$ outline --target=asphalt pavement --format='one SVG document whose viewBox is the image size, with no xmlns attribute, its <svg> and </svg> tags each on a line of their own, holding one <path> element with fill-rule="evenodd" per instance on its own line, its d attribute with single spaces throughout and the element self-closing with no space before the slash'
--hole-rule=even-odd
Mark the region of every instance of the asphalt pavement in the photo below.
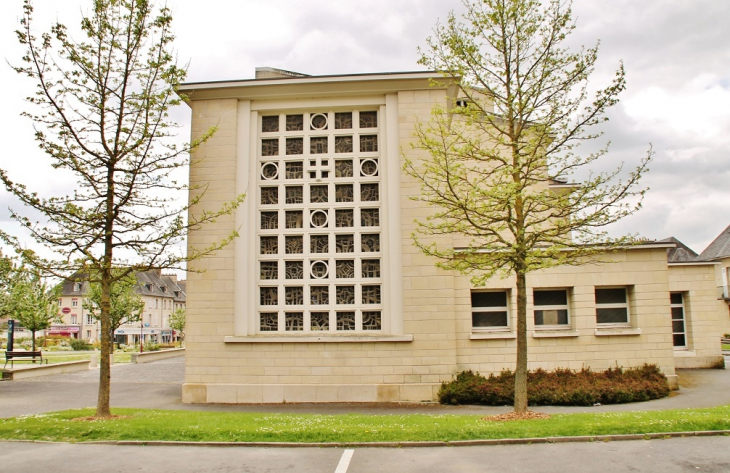
<svg viewBox="0 0 730 473">
<path fill-rule="evenodd" d="M 310 473 L 362 473 L 385 472 L 412 473 L 476 472 L 605 473 L 644 472 L 679 473 L 695 472 L 708 473 L 727 473 L 730 469 L 730 456 L 727 437 L 708 437 L 612 442 L 570 443 L 527 445 L 503 445 L 486 447 L 422 448 L 363 448 L 351 449 L 329 448 L 269 448 L 112 446 L 106 445 L 51 443 L 0 443 L 0 466 L 4 473 L 64 473 L 93 472 L 115 473 L 142 472 L 235 472 L 258 473 L 285 472 Z"/>
<path fill-rule="evenodd" d="M 379 414 L 428 413 L 439 414 L 475 414 L 490 415 L 511 411 L 511 406 L 442 406 L 435 403 L 346 403 L 324 404 L 297 403 L 256 405 L 200 404 L 182 404 L 181 393 L 184 376 L 184 356 L 150 363 L 138 364 L 118 364 L 112 366 L 111 407 L 129 407 L 157 409 L 175 409 L 203 411 L 261 412 L 337 414 L 348 413 Z M 0 418 L 40 413 L 75 408 L 92 407 L 96 405 L 98 386 L 98 368 L 87 371 L 11 381 L 0 382 Z M 533 410 L 549 413 L 636 411 L 708 407 L 730 404 L 730 369 L 724 370 L 678 370 L 680 390 L 663 399 L 639 403 L 583 407 L 539 406 Z"/>
<path fill-rule="evenodd" d="M 134 446 L 86 444 L 12 442 L 0 442 L 0 472 L 102 472 L 241 472 L 256 473 L 290 471 L 305 473 L 323 472 L 348 473 L 399 471 L 403 473 L 450 472 L 522 472 L 526 471 L 555 472 L 607 473 L 631 471 L 640 472 L 730 472 L 730 442 L 727 437 L 690 437 L 658 440 L 460 447 L 380 448 L 296 448 L 165 446 Z M 119 364 L 112 367 L 111 407 L 127 407 L 205 411 L 319 413 L 326 414 L 352 413 L 389 414 L 415 413 L 488 415 L 509 411 L 511 407 L 447 406 L 426 403 L 402 404 L 344 404 L 194 405 L 181 403 L 181 388 L 184 377 L 184 357 L 144 364 Z M 76 408 L 95 406 L 98 386 L 98 369 L 22 380 L 0 382 L 0 418 Z M 630 411 L 701 407 L 730 404 L 730 370 L 679 370 L 680 389 L 666 399 L 632 404 L 586 407 L 537 407 L 533 410 L 551 413 Z"/>
</svg>

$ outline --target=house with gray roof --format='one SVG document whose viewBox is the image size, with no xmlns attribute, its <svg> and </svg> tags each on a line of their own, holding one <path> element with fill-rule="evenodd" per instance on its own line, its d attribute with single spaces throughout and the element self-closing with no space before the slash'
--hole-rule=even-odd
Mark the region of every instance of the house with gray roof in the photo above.
<svg viewBox="0 0 730 473">
<path fill-rule="evenodd" d="M 186 300 L 185 281 L 178 281 L 176 274 L 162 274 L 160 270 L 135 273 L 138 283 L 134 291 L 140 295 L 145 304 L 141 320 L 131 324 L 124 324 L 115 331 L 114 342 L 122 344 L 136 344 L 141 339 L 145 342 L 169 343 L 177 339 L 178 335 L 169 326 L 169 315 L 176 309 L 185 309 Z M 83 300 L 89 289 L 89 283 L 72 277 L 62 283 L 61 297 L 59 299 L 59 322 L 53 324 L 47 332 L 48 335 L 59 335 L 88 340 L 93 343 L 100 339 L 100 325 L 84 307 Z"/>
</svg>

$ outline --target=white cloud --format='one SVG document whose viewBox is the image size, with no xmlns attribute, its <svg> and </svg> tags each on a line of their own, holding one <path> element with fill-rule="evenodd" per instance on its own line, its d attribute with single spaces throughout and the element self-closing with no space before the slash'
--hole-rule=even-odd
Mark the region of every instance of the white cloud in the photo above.
<svg viewBox="0 0 730 473">
<path fill-rule="evenodd" d="M 623 102 L 623 106 L 628 116 L 649 126 L 669 132 L 709 139 L 722 135 L 728 128 L 730 121 L 728 114 L 730 107 L 730 90 L 721 86 L 717 77 L 711 74 L 703 74 L 694 78 L 688 87 L 678 90 L 671 90 L 660 87 L 647 87 Z"/>
<path fill-rule="evenodd" d="M 599 64 L 592 82 L 597 87 L 610 81 L 620 59 L 625 63 L 628 85 L 621 102 L 611 113 L 611 121 L 603 128 L 612 144 L 608 164 L 637 163 L 652 142 L 657 155 L 645 182 L 651 188 L 642 211 L 613 228 L 615 232 L 637 231 L 653 239 L 674 235 L 700 252 L 730 221 L 726 203 L 730 202 L 730 120 L 730 34 L 725 19 L 730 17 L 730 2 L 711 0 L 614 0 L 610 2 L 576 1 L 573 8 L 578 23 L 570 45 L 593 45 L 600 38 Z M 444 20 L 451 9 L 462 10 L 460 0 L 339 0 L 335 2 L 322 0 L 209 0 L 205 2 L 177 0 L 167 2 L 172 6 L 180 63 L 191 62 L 189 81 L 204 81 L 253 78 L 255 66 L 271 66 L 312 74 L 334 74 L 418 69 L 416 48 L 424 43 L 438 19 Z M 0 80 L 6 93 L 0 111 L 0 125 L 6 135 L 0 165 L 19 179 L 55 193 L 70 180 L 52 169 L 34 142 L 31 123 L 17 116 L 29 106 L 22 99 L 33 91 L 30 83 L 7 67 L 0 67 Z M 77 32 L 80 8 L 89 9 L 91 0 L 35 0 L 37 25 L 46 31 L 56 17 Z M 13 33 L 22 10 L 22 0 L 0 1 L 0 42 L 3 58 L 16 63 L 23 53 Z M 172 115 L 184 124 L 180 140 L 188 139 L 189 110 L 183 107 Z M 0 193 L 0 220 L 7 215 L 8 196 Z"/>
</svg>

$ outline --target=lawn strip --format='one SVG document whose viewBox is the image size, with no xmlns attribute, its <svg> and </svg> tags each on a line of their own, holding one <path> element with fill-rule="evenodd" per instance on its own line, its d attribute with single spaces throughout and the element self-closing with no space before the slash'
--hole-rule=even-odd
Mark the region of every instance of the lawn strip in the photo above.
<svg viewBox="0 0 730 473">
<path fill-rule="evenodd" d="M 504 422 L 489 422 L 482 420 L 482 416 L 445 414 L 437 415 L 416 414 L 402 415 L 309 415 L 168 411 L 129 409 L 113 409 L 113 413 L 125 417 L 120 419 L 88 421 L 77 419 L 93 415 L 93 409 L 72 410 L 0 420 L 0 439 L 82 442 L 112 440 L 123 441 L 248 442 L 345 443 L 434 441 L 439 442 L 485 439 L 515 439 L 684 432 L 730 430 L 730 405 L 707 409 L 691 409 L 668 411 L 567 414 L 553 415 L 551 419 Z"/>
</svg>

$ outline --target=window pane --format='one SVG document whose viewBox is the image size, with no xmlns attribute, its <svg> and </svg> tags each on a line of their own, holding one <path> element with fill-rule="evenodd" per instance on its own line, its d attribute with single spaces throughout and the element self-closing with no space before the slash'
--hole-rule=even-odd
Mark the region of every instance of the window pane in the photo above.
<svg viewBox="0 0 730 473">
<path fill-rule="evenodd" d="M 676 320 L 672 322 L 672 326 L 673 332 L 678 333 L 684 332 L 684 324 L 682 320 Z"/>
<path fill-rule="evenodd" d="M 329 331 L 329 312 L 312 312 L 310 315 L 310 325 L 312 331 Z"/>
<path fill-rule="evenodd" d="M 472 327 L 507 327 L 507 311 L 502 312 L 472 312 Z"/>
<path fill-rule="evenodd" d="M 534 315 L 535 325 L 568 325 L 568 310 L 535 310 Z"/>
<path fill-rule="evenodd" d="M 286 131 L 299 131 L 303 130 L 303 115 L 286 115 Z"/>
<path fill-rule="evenodd" d="M 681 347 L 686 346 L 685 334 L 676 334 L 674 335 L 673 336 L 673 345 L 676 347 Z"/>
<path fill-rule="evenodd" d="M 285 312 L 285 331 L 303 331 L 304 325 L 304 318 L 302 312 Z"/>
<path fill-rule="evenodd" d="M 344 112 L 342 113 L 335 113 L 335 129 L 352 129 L 352 112 Z"/>
<path fill-rule="evenodd" d="M 266 116 L 262 117 L 262 132 L 277 132 L 279 127 L 279 116 L 277 115 L 275 116 Z"/>
<path fill-rule="evenodd" d="M 471 292 L 471 299 L 472 307 L 507 307 L 507 292 Z"/>
<path fill-rule="evenodd" d="M 260 314 L 260 331 L 278 331 L 278 313 L 274 312 L 265 312 Z"/>
<path fill-rule="evenodd" d="M 626 308 L 597 308 L 596 311 L 597 319 L 597 323 L 601 324 L 612 323 L 628 323 L 628 312 Z"/>
<path fill-rule="evenodd" d="M 670 296 L 670 300 L 671 304 L 682 304 L 683 302 L 683 298 L 681 293 L 671 293 Z"/>
<path fill-rule="evenodd" d="M 360 128 L 372 128 L 377 127 L 377 112 L 373 111 L 364 111 L 359 113 L 360 123 Z"/>
<path fill-rule="evenodd" d="M 534 291 L 533 296 L 533 301 L 534 305 L 567 305 L 567 292 L 564 290 L 558 290 L 544 291 Z"/>
<path fill-rule="evenodd" d="M 626 290 L 623 288 L 615 288 L 603 289 L 595 288 L 595 302 L 598 304 L 605 304 L 626 303 Z"/>
<path fill-rule="evenodd" d="M 381 313 L 378 311 L 363 311 L 362 316 L 362 326 L 363 330 L 382 330 Z"/>
<path fill-rule="evenodd" d="M 684 319 L 683 308 L 679 307 L 673 307 L 675 308 L 671 308 L 672 318 L 674 320 L 682 320 Z"/>
<path fill-rule="evenodd" d="M 339 331 L 346 330 L 356 330 L 355 317 L 355 312 L 336 312 L 336 321 L 337 325 L 336 329 Z"/>
</svg>

